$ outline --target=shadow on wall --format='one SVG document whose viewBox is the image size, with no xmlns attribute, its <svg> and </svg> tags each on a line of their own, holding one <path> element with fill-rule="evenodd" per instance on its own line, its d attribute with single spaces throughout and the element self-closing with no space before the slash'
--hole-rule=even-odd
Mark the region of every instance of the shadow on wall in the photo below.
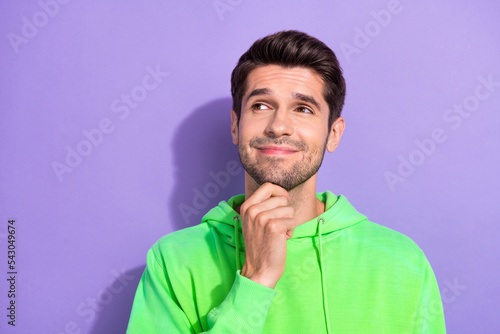
<svg viewBox="0 0 500 334">
<path fill-rule="evenodd" d="M 140 266 L 123 273 L 119 276 L 105 289 L 112 298 L 108 298 L 109 302 L 98 304 L 98 309 L 92 330 L 89 331 L 90 334 L 122 334 L 126 332 L 134 297 L 139 282 L 145 268 L 145 266 Z"/>
<path fill-rule="evenodd" d="M 174 154 L 175 174 L 175 180 L 174 191 L 169 203 L 172 220 L 171 224 L 176 230 L 199 224 L 203 215 L 222 200 L 226 200 L 231 196 L 244 192 L 244 174 L 238 156 L 237 148 L 232 142 L 230 132 L 230 113 L 232 102 L 230 97 L 213 101 L 198 108 L 182 122 L 174 136 L 172 148 Z M 145 267 L 144 265 L 123 273 L 117 277 L 109 286 L 102 290 L 102 296 L 110 296 L 100 304 L 96 304 L 95 320 L 90 334 L 103 334 L 125 333 L 127 327 L 136 290 Z"/>
<path fill-rule="evenodd" d="M 174 136 L 172 144 L 172 150 L 174 154 L 175 183 L 169 206 L 172 219 L 171 224 L 176 230 L 199 224 L 204 214 L 223 200 L 227 200 L 232 196 L 244 192 L 244 173 L 239 160 L 237 147 L 232 142 L 230 131 L 230 113 L 232 105 L 231 97 L 212 101 L 194 110 L 179 126 Z"/>
</svg>

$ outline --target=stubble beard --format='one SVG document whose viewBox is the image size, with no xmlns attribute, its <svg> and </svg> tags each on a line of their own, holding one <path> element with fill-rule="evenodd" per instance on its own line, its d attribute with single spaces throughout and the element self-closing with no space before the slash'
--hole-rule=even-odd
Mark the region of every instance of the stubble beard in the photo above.
<svg viewBox="0 0 500 334">
<path fill-rule="evenodd" d="M 240 160 L 245 170 L 255 181 L 259 185 L 269 182 L 282 187 L 287 191 L 291 190 L 304 183 L 317 173 L 322 163 L 324 156 L 326 147 L 326 143 L 321 147 L 310 148 L 304 142 L 287 139 L 255 138 L 250 141 L 248 149 L 243 145 L 239 143 L 238 148 Z M 303 155 L 303 159 L 285 168 L 283 166 L 286 159 L 290 159 L 286 155 L 282 156 L 272 156 L 260 158 L 264 160 L 260 162 L 252 158 L 249 153 L 250 148 L 256 149 L 256 145 L 289 145 L 299 150 Z"/>
</svg>

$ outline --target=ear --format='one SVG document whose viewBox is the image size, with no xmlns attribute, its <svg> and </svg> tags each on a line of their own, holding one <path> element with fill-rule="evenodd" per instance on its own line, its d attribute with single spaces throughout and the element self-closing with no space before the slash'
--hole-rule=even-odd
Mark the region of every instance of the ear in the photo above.
<svg viewBox="0 0 500 334">
<path fill-rule="evenodd" d="M 345 122 L 343 118 L 342 117 L 338 117 L 334 122 L 331 127 L 326 147 L 329 152 L 333 152 L 337 147 L 339 144 L 342 135 L 345 128 Z"/>
<path fill-rule="evenodd" d="M 235 145 L 238 145 L 239 132 L 238 131 L 238 118 L 234 110 L 231 110 L 231 132 L 232 140 Z"/>
</svg>

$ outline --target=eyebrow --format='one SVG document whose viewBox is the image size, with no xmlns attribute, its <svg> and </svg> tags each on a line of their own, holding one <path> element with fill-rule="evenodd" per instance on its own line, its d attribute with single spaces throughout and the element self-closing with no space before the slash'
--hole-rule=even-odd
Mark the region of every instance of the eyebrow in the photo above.
<svg viewBox="0 0 500 334">
<path fill-rule="evenodd" d="M 293 94 L 292 92 L 292 97 L 301 101 L 314 105 L 316 108 L 321 109 L 319 103 L 312 96 L 303 94 L 302 93 L 294 92 Z M 273 95 L 272 91 L 268 88 L 258 88 L 260 89 L 255 89 L 250 93 L 246 99 L 247 101 L 252 97 L 262 95 Z"/>
<path fill-rule="evenodd" d="M 321 109 L 318 102 L 311 96 L 296 92 L 291 94 L 293 95 L 292 96 L 297 99 L 307 103 L 309 103 L 315 106 L 316 108 Z"/>
<path fill-rule="evenodd" d="M 247 100 L 249 100 L 251 97 L 261 95 L 272 95 L 272 91 L 268 88 L 261 88 L 259 89 L 255 89 L 250 93 L 246 99 Z"/>
</svg>

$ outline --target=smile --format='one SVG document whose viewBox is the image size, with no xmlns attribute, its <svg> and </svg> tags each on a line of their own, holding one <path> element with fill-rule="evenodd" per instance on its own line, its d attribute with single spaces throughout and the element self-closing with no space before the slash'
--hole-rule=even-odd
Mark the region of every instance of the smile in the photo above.
<svg viewBox="0 0 500 334">
<path fill-rule="evenodd" d="M 259 147 L 257 148 L 261 153 L 273 155 L 285 155 L 292 154 L 298 152 L 298 150 L 289 147 L 279 146 L 262 146 L 264 147 Z"/>
</svg>

